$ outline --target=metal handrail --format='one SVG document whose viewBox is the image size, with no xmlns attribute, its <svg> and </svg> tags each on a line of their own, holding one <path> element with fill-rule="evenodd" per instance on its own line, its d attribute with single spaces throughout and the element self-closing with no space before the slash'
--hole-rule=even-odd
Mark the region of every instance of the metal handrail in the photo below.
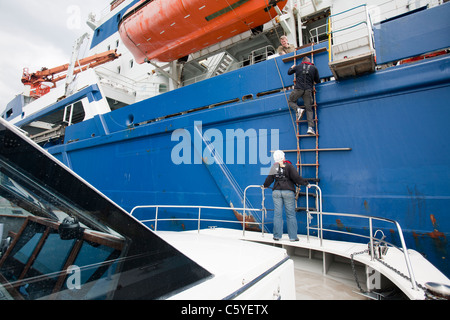
<svg viewBox="0 0 450 320">
<path fill-rule="evenodd" d="M 276 49 L 271 45 L 266 46 L 251 51 L 246 59 L 241 61 L 235 61 L 231 63 L 228 69 L 229 71 L 234 70 L 240 69 L 249 65 L 253 65 L 260 62 L 265 61 L 272 55 L 271 52 L 275 52 L 273 53 L 276 54 Z M 185 86 L 202 81 L 208 78 L 218 76 L 213 74 L 209 75 L 206 73 L 184 80 L 182 85 Z M 256 60 L 255 58 L 261 56 L 261 59 Z M 215 66 L 210 68 L 211 70 L 215 68 Z M 227 71 L 223 73 L 227 73 Z"/>
<path fill-rule="evenodd" d="M 180 205 L 143 205 L 134 207 L 129 214 L 132 216 L 136 210 L 150 208 L 156 208 L 155 219 L 139 220 L 141 223 L 148 222 L 155 222 L 155 232 L 157 229 L 158 221 L 172 221 L 176 220 L 191 221 L 198 221 L 198 233 L 200 233 L 200 225 L 201 221 L 219 222 L 234 223 L 242 223 L 239 221 L 219 220 L 215 219 L 201 219 L 201 209 L 226 210 L 230 210 L 237 211 L 235 210 L 244 211 L 262 211 L 262 209 L 242 208 L 226 207 L 204 206 Z M 172 218 L 168 219 L 159 219 L 158 216 L 159 208 L 168 208 L 191 209 L 198 209 L 198 219 L 180 218 L 176 219 Z M 245 230 L 245 214 L 243 214 L 243 224 Z M 247 224 L 261 224 L 258 222 L 247 222 Z"/>
<path fill-rule="evenodd" d="M 245 227 L 246 207 L 246 194 L 248 189 L 253 188 L 261 188 L 262 192 L 262 208 L 259 210 L 257 211 L 262 211 L 262 233 L 264 236 L 264 221 L 267 211 L 265 208 L 265 194 L 264 190 L 265 190 L 264 186 L 258 185 L 250 185 L 246 187 L 244 191 L 244 198 L 243 202 L 244 206 L 243 217 L 243 236 L 245 236 Z"/>
<path fill-rule="evenodd" d="M 395 225 L 400 238 L 402 249 L 409 275 L 412 287 L 414 290 L 418 290 L 409 255 L 404 238 L 401 226 L 397 221 L 385 218 L 356 214 L 334 213 L 322 212 L 322 191 L 318 185 L 308 185 L 306 188 L 306 211 L 309 218 L 310 213 L 308 197 L 310 188 L 316 188 L 316 200 L 317 202 L 316 207 L 318 211 L 314 211 L 318 216 L 318 228 L 310 227 L 310 222 L 307 217 L 307 240 L 309 243 L 309 229 L 318 229 L 318 237 L 320 241 L 320 246 L 323 246 L 323 231 L 346 234 L 370 239 L 370 250 L 371 260 L 374 261 L 374 239 L 375 239 L 373 231 L 373 220 L 381 221 L 391 223 Z M 323 215 L 332 216 L 359 218 L 369 220 L 369 229 L 370 235 L 369 237 L 353 233 L 327 229 L 323 229 Z M 392 245 L 392 244 L 382 240 L 380 240 L 386 243 Z"/>
<path fill-rule="evenodd" d="M 318 237 L 320 241 L 320 246 L 323 247 L 323 231 L 345 234 L 370 239 L 370 248 L 371 260 L 374 261 L 374 240 L 377 240 L 396 247 L 396 246 L 386 241 L 375 238 L 373 231 L 373 220 L 386 222 L 394 224 L 397 229 L 400 239 L 402 249 L 398 248 L 403 252 L 411 283 L 413 289 L 418 290 L 414 274 L 401 227 L 397 221 L 385 218 L 356 214 L 338 213 L 322 212 L 322 192 L 319 186 L 315 185 L 308 185 L 306 189 L 307 235 L 308 243 L 309 241 L 309 230 L 314 229 L 318 230 Z M 265 223 L 264 218 L 267 212 L 264 204 L 265 196 L 264 192 L 265 188 L 259 185 L 251 185 L 246 188 L 244 192 L 244 208 L 204 206 L 159 205 L 146 205 L 134 207 L 130 213 L 132 217 L 136 210 L 148 208 L 156 208 L 155 219 L 140 220 L 141 223 L 155 221 L 155 232 L 157 228 L 158 221 L 172 221 L 176 220 L 191 221 L 198 221 L 198 233 L 200 233 L 200 226 L 202 221 L 233 223 L 243 223 L 243 238 L 245 235 L 245 226 L 248 224 L 262 224 L 262 234 L 264 237 L 264 227 Z M 354 233 L 328 229 L 323 229 L 323 215 L 330 216 L 360 218 L 369 220 L 369 236 Z M 201 213 L 202 209 L 243 211 L 243 217 L 242 221 L 235 221 L 211 219 L 201 219 Z M 198 209 L 198 219 L 186 219 L 180 218 L 160 219 L 158 216 L 159 208 L 171 208 Z M 261 209 L 246 208 L 246 191 L 251 188 L 261 188 L 263 197 Z M 262 223 L 256 222 L 246 222 L 246 211 L 263 212 Z M 310 188 L 316 188 L 316 207 L 318 211 L 310 211 L 308 197 Z M 318 218 L 318 228 L 311 227 L 308 217 L 310 213 L 317 214 Z"/>
<path fill-rule="evenodd" d="M 312 220 L 312 218 L 310 214 L 309 205 L 309 189 L 313 186 L 316 190 L 316 208 L 318 209 L 316 212 L 318 216 L 318 235 L 320 242 L 321 247 L 323 243 L 323 234 L 322 217 L 319 213 L 323 212 L 322 211 L 322 193 L 320 187 L 317 185 L 313 185 L 309 184 L 306 188 L 306 201 L 307 223 L 307 240 L 309 244 L 309 242 L 310 216 Z M 310 228 L 313 229 L 317 229 L 315 228 Z"/>
<path fill-rule="evenodd" d="M 362 4 L 344 11 L 328 16 L 326 26 L 327 24 L 327 31 L 329 47 L 329 59 L 330 63 L 333 60 L 332 35 L 336 33 L 351 29 L 363 24 L 367 25 L 367 33 L 368 31 L 370 50 L 374 50 L 373 26 L 373 24 L 366 4 Z M 349 26 L 344 27 L 337 30 L 333 30 L 331 18 L 360 8 L 364 6 L 365 14 L 365 19 Z"/>
</svg>

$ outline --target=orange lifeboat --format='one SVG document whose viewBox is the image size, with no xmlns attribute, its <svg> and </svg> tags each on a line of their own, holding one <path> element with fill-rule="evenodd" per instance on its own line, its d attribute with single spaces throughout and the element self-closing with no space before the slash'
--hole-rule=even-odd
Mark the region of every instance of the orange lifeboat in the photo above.
<svg viewBox="0 0 450 320">
<path fill-rule="evenodd" d="M 122 40 L 126 46 L 132 53 L 139 64 L 152 60 L 163 62 L 173 61 L 249 30 L 261 26 L 277 16 L 274 6 L 278 5 L 281 10 L 286 4 L 287 0 L 142 0 L 126 12 L 119 25 L 119 32 Z"/>
</svg>

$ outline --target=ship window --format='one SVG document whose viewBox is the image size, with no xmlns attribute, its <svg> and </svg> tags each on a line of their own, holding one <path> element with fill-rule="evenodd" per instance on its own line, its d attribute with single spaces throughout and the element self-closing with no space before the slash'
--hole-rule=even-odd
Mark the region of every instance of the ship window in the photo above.
<svg viewBox="0 0 450 320">
<path fill-rule="evenodd" d="M 25 227 L 18 235 L 18 241 L 13 246 L 11 253 L 7 256 L 0 270 L 3 278 L 13 284 L 16 294 L 20 294 L 23 298 L 32 300 L 59 294 L 59 298 L 66 300 L 80 298 L 80 293 L 97 298 L 106 298 L 106 294 L 113 282 L 103 280 L 100 285 L 107 290 L 92 289 L 87 291 L 73 291 L 73 286 L 82 286 L 86 284 L 90 287 L 95 287 L 96 283 L 115 271 L 121 253 L 122 245 L 118 242 L 114 243 L 89 233 L 81 238 L 67 239 L 62 239 L 58 231 L 58 223 L 37 217 L 29 217 L 25 222 Z M 70 270 L 78 269 L 79 275 L 78 283 L 74 284 L 70 277 L 72 273 L 64 269 L 69 267 L 70 263 Z"/>
<path fill-rule="evenodd" d="M 112 111 L 119 109 L 128 105 L 128 104 L 111 98 L 107 97 L 107 100 L 111 110 Z"/>
<path fill-rule="evenodd" d="M 49 234 L 44 243 L 44 244 L 32 266 L 32 269 L 27 273 L 26 277 L 30 277 L 33 276 L 33 273 L 48 274 L 54 273 L 60 270 L 64 267 L 62 262 L 66 260 L 75 242 L 75 239 L 63 241 L 62 242 L 57 230 L 52 230 L 52 233 Z M 57 259 L 49 259 L 50 256 L 52 256 Z"/>
<path fill-rule="evenodd" d="M 119 42 L 120 43 L 118 39 L 116 42 L 116 48 L 120 47 L 119 46 Z"/>
<path fill-rule="evenodd" d="M 97 267 L 93 267 L 87 268 L 81 272 L 81 279 L 80 283 L 81 285 L 91 282 L 89 281 L 97 280 L 108 274 L 106 271 L 110 268 L 115 268 L 116 264 L 111 262 L 113 262 L 119 257 L 120 251 L 110 247 L 91 242 L 84 241 L 76 260 L 74 261 L 74 265 L 81 266 L 89 266 L 97 264 Z M 101 267 L 99 271 L 99 264 Z"/>
<path fill-rule="evenodd" d="M 6 119 L 7 119 L 12 116 L 13 112 L 13 109 L 9 109 L 6 113 Z"/>
<path fill-rule="evenodd" d="M 41 279 L 38 281 L 30 281 L 28 284 L 21 287 L 21 292 L 26 298 L 35 299 L 51 294 L 57 282 L 60 275 L 60 271 L 63 270 L 64 264 L 68 257 L 75 242 L 75 240 L 65 241 L 61 241 L 60 237 L 56 230 L 52 230 L 41 246 L 40 242 L 36 248 L 41 250 L 24 277 L 26 279 Z M 41 275 L 47 275 L 44 277 Z"/>
<path fill-rule="evenodd" d="M 91 225 L 84 212 L 72 204 L 68 207 L 59 196 L 45 187 L 38 186 L 6 163 L 0 161 L 0 219 L 2 227 L 13 240 L 10 245 L 10 253 L 0 247 L 0 283 L 9 282 L 10 286 L 8 290 L 13 297 L 30 300 L 44 298 L 72 299 L 87 298 L 105 299 L 115 283 L 111 278 L 104 280 L 107 276 L 115 273 L 126 242 L 125 238 L 105 226 L 95 222 Z M 64 237 L 60 227 L 65 218 L 69 216 L 76 217 L 80 219 L 79 225 L 81 232 L 71 237 Z M 75 284 L 71 278 L 70 268 L 78 269 L 78 278 Z M 72 285 L 87 288 L 83 290 L 73 290 Z M 0 284 L 0 293 L 3 288 Z"/>
<path fill-rule="evenodd" d="M 133 59 L 131 60 L 130 61 L 129 63 L 130 69 L 133 68 L 134 64 L 134 60 Z"/>
<path fill-rule="evenodd" d="M 160 84 L 159 87 L 159 93 L 164 93 L 168 91 L 167 85 L 165 84 Z"/>
<path fill-rule="evenodd" d="M 65 122 L 69 125 L 75 124 L 83 121 L 85 117 L 85 113 L 82 102 L 80 101 L 79 101 L 74 104 L 70 106 L 66 107 L 66 109 L 64 113 L 64 122 Z"/>
<path fill-rule="evenodd" d="M 155 299 L 168 296 L 207 278 L 212 275 L 157 236 L 70 171 L 20 135 L 3 122 L 0 126 L 0 223 L 0 239 L 4 240 L 0 247 L 0 299 L 59 299 L 63 300 L 108 299 Z"/>
<path fill-rule="evenodd" d="M 22 234 L 23 235 L 16 244 L 13 251 L 11 252 L 9 256 L 11 260 L 10 262 L 13 267 L 10 267 L 7 272 L 4 272 L 3 275 L 8 281 L 14 280 L 19 278 L 25 267 L 30 257 L 35 250 L 37 246 L 43 235 L 45 228 L 41 226 L 36 225 L 29 223 Z"/>
</svg>

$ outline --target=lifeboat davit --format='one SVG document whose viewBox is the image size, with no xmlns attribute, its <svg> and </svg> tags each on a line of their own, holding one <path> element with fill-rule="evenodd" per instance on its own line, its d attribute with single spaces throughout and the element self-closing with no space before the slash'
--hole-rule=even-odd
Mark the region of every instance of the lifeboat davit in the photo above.
<svg viewBox="0 0 450 320">
<path fill-rule="evenodd" d="M 268 22 L 277 16 L 274 6 L 277 5 L 282 10 L 286 4 L 287 0 L 142 0 L 127 11 L 119 24 L 119 31 L 121 38 L 125 45 L 132 53 L 139 64 L 152 60 L 163 62 L 173 61 L 249 30 L 254 29 Z"/>
</svg>

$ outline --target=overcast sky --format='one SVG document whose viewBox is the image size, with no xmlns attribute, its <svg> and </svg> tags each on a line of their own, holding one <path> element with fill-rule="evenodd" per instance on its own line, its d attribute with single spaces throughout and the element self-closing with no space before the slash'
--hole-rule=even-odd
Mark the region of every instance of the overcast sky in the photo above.
<svg viewBox="0 0 450 320">
<path fill-rule="evenodd" d="M 73 46 L 76 40 L 86 32 L 91 30 L 85 23 L 90 12 L 96 13 L 98 18 L 103 9 L 107 8 L 111 0 L 38 0 L 24 0 L 12 1 L 0 0 L 0 104 L 0 114 L 4 110 L 8 102 L 18 94 L 23 92 L 23 85 L 21 79 L 23 68 L 28 67 L 31 73 L 37 71 L 43 67 L 52 68 L 69 62 Z"/>
</svg>

